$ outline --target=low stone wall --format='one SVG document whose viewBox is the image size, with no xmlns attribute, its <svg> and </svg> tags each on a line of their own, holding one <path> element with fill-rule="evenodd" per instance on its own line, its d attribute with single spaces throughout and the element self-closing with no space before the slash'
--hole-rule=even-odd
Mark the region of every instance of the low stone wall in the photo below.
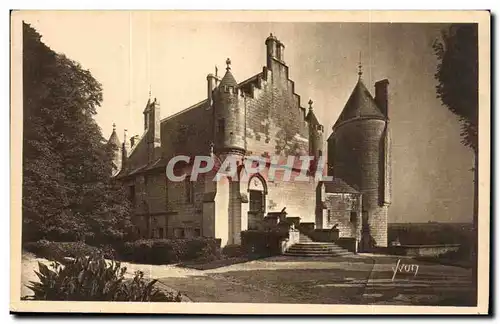
<svg viewBox="0 0 500 324">
<path fill-rule="evenodd" d="M 408 245 L 392 246 L 387 248 L 387 252 L 390 254 L 399 255 L 418 257 L 425 256 L 438 256 L 446 253 L 452 251 L 458 251 L 460 247 L 460 244 L 437 244 L 435 245 Z"/>
<path fill-rule="evenodd" d="M 335 243 L 339 246 L 351 252 L 356 254 L 358 251 L 358 243 L 356 239 L 354 238 L 349 238 L 345 237 L 343 238 L 339 238 Z"/>
<path fill-rule="evenodd" d="M 339 231 L 337 230 L 325 229 L 316 229 L 306 234 L 308 234 L 314 241 L 321 242 L 334 242 L 338 240 L 339 238 Z"/>
</svg>

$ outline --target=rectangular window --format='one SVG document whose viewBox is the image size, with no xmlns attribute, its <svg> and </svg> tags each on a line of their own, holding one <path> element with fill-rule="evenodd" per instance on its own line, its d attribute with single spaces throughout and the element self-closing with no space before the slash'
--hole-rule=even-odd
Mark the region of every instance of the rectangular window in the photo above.
<svg viewBox="0 0 500 324">
<path fill-rule="evenodd" d="M 331 214 L 331 210 L 329 208 L 327 211 L 327 219 L 329 223 L 332 223 L 333 221 L 333 219 Z"/>
<path fill-rule="evenodd" d="M 136 202 L 135 186 L 133 185 L 131 186 L 129 186 L 129 199 L 133 206 L 135 206 Z"/>
<path fill-rule="evenodd" d="M 185 181 L 185 195 L 186 203 L 193 203 L 194 201 L 194 185 L 193 181 L 191 181 L 190 177 L 187 177 Z"/>
<path fill-rule="evenodd" d="M 185 236 L 184 229 L 182 228 L 175 228 L 174 231 L 174 237 L 177 238 L 184 238 Z"/>
<path fill-rule="evenodd" d="M 352 211 L 350 214 L 350 222 L 352 223 L 356 222 L 357 214 L 355 211 Z"/>
<path fill-rule="evenodd" d="M 194 229 L 194 236 L 196 237 L 200 237 L 201 235 L 201 230 L 199 228 L 195 228 L 197 229 Z"/>
<path fill-rule="evenodd" d="M 159 230 L 159 238 L 162 239 L 164 238 L 164 229 L 162 228 L 157 229 Z"/>
<path fill-rule="evenodd" d="M 221 137 L 224 135 L 225 131 L 225 120 L 224 118 L 219 118 L 221 119 L 218 119 L 217 130 L 217 134 L 220 138 Z"/>
</svg>

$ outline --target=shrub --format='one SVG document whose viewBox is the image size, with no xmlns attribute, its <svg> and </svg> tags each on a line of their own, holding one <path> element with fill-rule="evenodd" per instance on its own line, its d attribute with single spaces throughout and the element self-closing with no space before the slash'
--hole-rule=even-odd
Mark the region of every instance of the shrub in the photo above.
<svg viewBox="0 0 500 324">
<path fill-rule="evenodd" d="M 132 280 L 125 280 L 124 275 L 126 271 L 126 267 L 121 267 L 119 262 L 107 261 L 101 256 L 93 256 L 89 257 L 79 257 L 62 263 L 54 262 L 50 265 L 53 270 L 39 262 L 39 271 L 34 271 L 41 282 L 32 281 L 26 286 L 34 292 L 34 296 L 23 299 L 46 300 L 96 301 L 138 301 L 157 302 L 161 301 L 176 302 L 181 301 L 181 294 L 164 293 L 153 286 L 158 280 L 147 282 L 143 279 L 143 273 L 138 271 Z"/>
<path fill-rule="evenodd" d="M 126 260 L 139 263 L 154 264 L 166 264 L 195 259 L 203 259 L 208 260 L 217 258 L 220 254 L 220 240 L 199 237 L 201 238 L 181 239 L 146 239 L 125 243 L 120 253 L 121 257 Z"/>
<path fill-rule="evenodd" d="M 288 238 L 288 231 L 274 230 L 265 231 L 253 230 L 248 230 L 246 231 L 242 231 L 241 234 L 242 246 L 245 252 L 249 254 L 268 255 L 276 255 L 281 254 L 281 242 Z"/>
<path fill-rule="evenodd" d="M 232 244 L 234 245 L 229 245 L 225 246 L 222 250 L 222 254 L 225 256 L 230 257 L 239 257 L 245 254 L 245 252 L 242 246 L 240 245 Z"/>
<path fill-rule="evenodd" d="M 116 252 L 111 247 L 107 246 L 97 247 L 91 246 L 83 242 L 53 242 L 45 240 L 40 240 L 36 242 L 29 242 L 24 244 L 24 249 L 35 254 L 39 257 L 45 258 L 49 260 L 61 260 L 67 257 L 73 257 L 88 256 L 96 254 L 100 254 L 107 258 L 112 259 L 116 257 Z"/>
</svg>

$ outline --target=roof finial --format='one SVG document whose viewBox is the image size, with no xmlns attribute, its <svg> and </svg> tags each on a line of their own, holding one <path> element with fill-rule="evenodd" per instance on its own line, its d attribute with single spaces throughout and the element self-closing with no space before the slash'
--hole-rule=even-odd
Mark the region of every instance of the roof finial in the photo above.
<svg viewBox="0 0 500 324">
<path fill-rule="evenodd" d="M 312 110 L 314 108 L 312 107 L 313 103 L 312 98 L 311 100 L 310 98 L 308 102 L 309 106 L 309 110 Z"/>
<path fill-rule="evenodd" d="M 227 66 L 226 69 L 228 71 L 231 69 L 230 64 L 231 66 L 231 62 L 230 58 L 227 58 L 226 63 Z"/>
<path fill-rule="evenodd" d="M 151 98 L 151 83 L 149 86 L 149 93 L 148 96 L 150 100 Z"/>
<path fill-rule="evenodd" d="M 215 65 L 215 75 L 217 78 L 218 74 L 218 67 L 219 66 Z"/>
<path fill-rule="evenodd" d="M 117 131 L 116 130 L 116 124 L 114 123 L 112 124 L 113 128 L 113 132 Z"/>
<path fill-rule="evenodd" d="M 128 142 L 127 141 L 127 129 L 124 129 L 124 143 Z"/>
<path fill-rule="evenodd" d="M 362 70 L 361 55 L 361 50 L 359 53 L 358 71 L 358 75 L 360 79 L 363 73 Z"/>
</svg>

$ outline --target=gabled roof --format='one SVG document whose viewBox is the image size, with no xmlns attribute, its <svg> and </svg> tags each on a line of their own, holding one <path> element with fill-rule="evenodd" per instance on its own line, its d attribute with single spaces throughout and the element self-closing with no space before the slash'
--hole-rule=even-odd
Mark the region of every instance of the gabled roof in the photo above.
<svg viewBox="0 0 500 324">
<path fill-rule="evenodd" d="M 351 95 L 348 100 L 343 110 L 334 126 L 334 128 L 341 123 L 346 121 L 352 119 L 360 117 L 369 117 L 380 118 L 385 119 L 385 117 L 376 104 L 374 99 L 363 83 L 361 78 L 359 78 L 357 83 L 354 88 Z"/>
<path fill-rule="evenodd" d="M 324 182 L 325 190 L 328 193 L 352 193 L 356 194 L 360 192 L 359 191 L 355 189 L 339 178 L 333 178 L 333 180 Z"/>
</svg>

